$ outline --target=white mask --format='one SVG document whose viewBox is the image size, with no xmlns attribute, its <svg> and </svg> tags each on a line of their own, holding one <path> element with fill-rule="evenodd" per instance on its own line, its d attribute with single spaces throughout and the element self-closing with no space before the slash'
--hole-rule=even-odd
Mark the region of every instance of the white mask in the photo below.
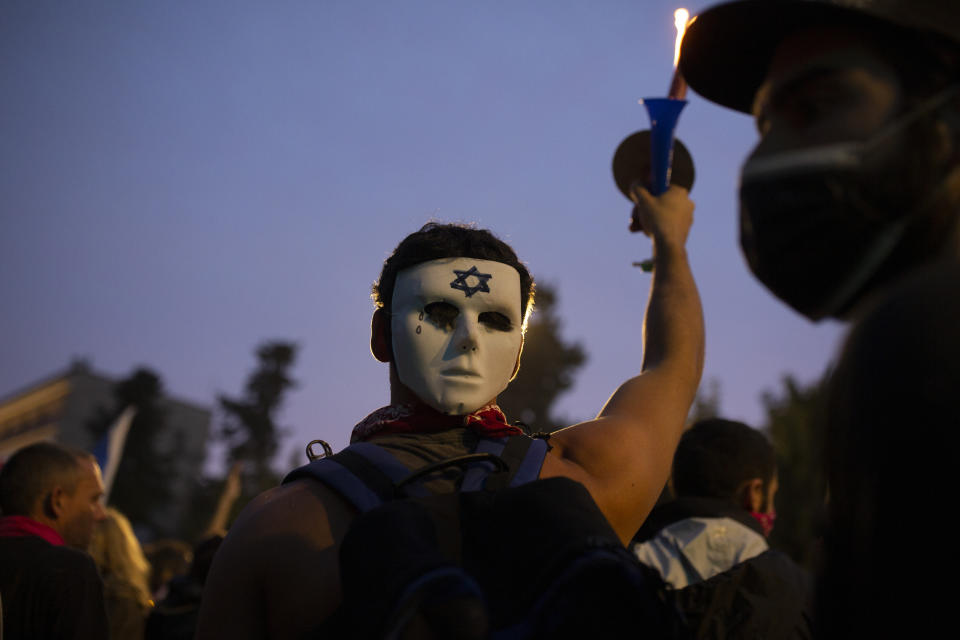
<svg viewBox="0 0 960 640">
<path fill-rule="evenodd" d="M 522 344 L 522 326 L 520 282 L 519 273 L 511 266 L 494 261 L 460 257 L 437 259 L 399 271 L 393 291 L 391 323 L 393 356 L 399 379 L 425 403 L 443 413 L 463 416 L 483 407 L 505 389 L 515 373 Z"/>
</svg>

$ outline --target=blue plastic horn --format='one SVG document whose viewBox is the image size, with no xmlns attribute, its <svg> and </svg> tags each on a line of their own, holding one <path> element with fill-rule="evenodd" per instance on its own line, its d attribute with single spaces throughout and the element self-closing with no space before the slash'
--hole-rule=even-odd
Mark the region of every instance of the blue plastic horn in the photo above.
<svg viewBox="0 0 960 640">
<path fill-rule="evenodd" d="M 651 122 L 651 194 L 660 195 L 666 191 L 670 183 L 673 151 L 674 133 L 680 113 L 688 101 L 670 98 L 645 98 L 640 101 L 646 108 Z"/>
</svg>

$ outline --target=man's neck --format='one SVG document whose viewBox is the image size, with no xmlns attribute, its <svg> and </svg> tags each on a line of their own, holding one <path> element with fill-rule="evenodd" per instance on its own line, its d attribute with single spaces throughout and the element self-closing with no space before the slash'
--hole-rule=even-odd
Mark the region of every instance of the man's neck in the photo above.
<svg viewBox="0 0 960 640">
<path fill-rule="evenodd" d="M 0 517 L 0 537 L 38 537 L 58 546 L 66 544 L 60 532 L 54 527 L 49 518 L 34 515 L 28 516 L 18 515 Z"/>
</svg>

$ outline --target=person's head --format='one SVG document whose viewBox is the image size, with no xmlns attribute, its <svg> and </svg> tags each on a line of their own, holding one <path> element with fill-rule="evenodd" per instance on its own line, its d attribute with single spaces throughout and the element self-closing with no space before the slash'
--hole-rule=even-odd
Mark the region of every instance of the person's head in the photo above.
<svg viewBox="0 0 960 640">
<path fill-rule="evenodd" d="M 775 295 L 811 319 L 849 316 L 869 297 L 909 271 L 925 263 L 960 254 L 960 14 L 953 0 L 740 0 L 708 9 L 693 21 L 684 38 L 680 68 L 693 89 L 714 102 L 755 116 L 761 139 L 743 167 L 740 189 L 740 232 L 742 249 L 753 272 Z"/>
<path fill-rule="evenodd" d="M 140 544 L 127 518 L 114 508 L 106 508 L 106 518 L 96 523 L 89 550 L 103 578 L 117 581 L 131 587 L 141 604 L 147 605 L 151 599 L 149 587 L 150 566 L 144 555 Z"/>
<path fill-rule="evenodd" d="M 673 490 L 678 497 L 702 497 L 718 499 L 758 514 L 770 515 L 774 514 L 774 499 L 777 488 L 776 462 L 773 448 L 763 434 L 743 423 L 719 418 L 700 420 L 684 432 L 674 455 L 672 477 Z"/>
<path fill-rule="evenodd" d="M 393 401 L 419 401 L 443 413 L 461 415 L 477 410 L 496 398 L 518 371 L 526 318 L 532 305 L 534 287 L 532 277 L 511 248 L 488 231 L 463 225 L 430 223 L 404 239 L 385 262 L 380 277 L 373 287 L 373 297 L 377 308 L 373 318 L 371 348 L 376 359 L 390 363 Z"/>
<path fill-rule="evenodd" d="M 150 590 L 158 602 L 166 595 L 169 583 L 172 579 L 186 574 L 193 561 L 193 551 L 190 545 L 184 541 L 173 539 L 160 539 L 145 544 L 143 548 L 146 557 L 152 569 L 150 576 Z"/>
<path fill-rule="evenodd" d="M 91 454 L 48 442 L 41 442 L 19 450 L 0 468 L 0 509 L 4 515 L 20 515 L 29 517 L 56 530 L 69 546 L 80 549 L 88 547 L 96 523 L 105 517 L 103 502 L 104 488 L 98 464 Z"/>
</svg>

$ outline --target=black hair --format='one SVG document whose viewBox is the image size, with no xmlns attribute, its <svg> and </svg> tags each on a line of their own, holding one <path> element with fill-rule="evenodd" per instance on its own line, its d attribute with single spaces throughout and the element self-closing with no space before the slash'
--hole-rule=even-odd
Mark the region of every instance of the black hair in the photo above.
<svg viewBox="0 0 960 640">
<path fill-rule="evenodd" d="M 79 480 L 81 472 L 80 463 L 83 459 L 91 458 L 90 454 L 50 442 L 39 442 L 25 447 L 15 452 L 0 469 L 0 511 L 4 515 L 32 515 L 41 500 L 58 485 L 69 493 L 73 493 Z"/>
<path fill-rule="evenodd" d="M 674 490 L 678 496 L 708 497 L 737 502 L 737 494 L 744 482 L 756 478 L 761 478 L 765 486 L 769 486 L 775 472 L 776 463 L 773 447 L 762 433 L 741 422 L 717 418 L 698 421 L 683 434 L 674 457 L 673 466 L 673 478 Z"/>
<path fill-rule="evenodd" d="M 516 269 L 520 277 L 521 313 L 524 319 L 533 301 L 534 285 L 532 276 L 511 247 L 487 230 L 461 224 L 446 224 L 430 222 L 402 240 L 393 252 L 385 261 L 379 278 L 372 288 L 372 296 L 378 309 L 391 310 L 392 296 L 398 272 L 421 263 L 443 258 L 464 257 L 488 260 L 504 263 Z"/>
</svg>

